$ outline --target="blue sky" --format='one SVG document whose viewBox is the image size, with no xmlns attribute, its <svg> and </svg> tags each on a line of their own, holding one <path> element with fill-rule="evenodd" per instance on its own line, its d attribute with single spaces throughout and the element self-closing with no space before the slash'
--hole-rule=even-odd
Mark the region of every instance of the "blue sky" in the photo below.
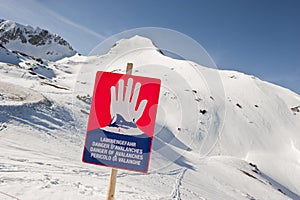
<svg viewBox="0 0 300 200">
<path fill-rule="evenodd" d="M 12 1 L 0 0 L 0 18 L 9 19 L 22 23 L 39 26 L 58 34 L 68 40 L 77 51 L 86 54 L 107 37 L 125 30 L 142 27 L 162 27 L 172 29 L 186 34 L 201 44 L 214 60 L 220 69 L 231 69 L 255 75 L 262 79 L 284 86 L 300 94 L 300 0 L 254 0 L 250 1 L 242 0 L 193 0 L 188 1 L 168 0 L 157 1 L 135 0 L 85 1 L 67 0 L 63 1 L 55 0 L 34 0 Z"/>
</svg>

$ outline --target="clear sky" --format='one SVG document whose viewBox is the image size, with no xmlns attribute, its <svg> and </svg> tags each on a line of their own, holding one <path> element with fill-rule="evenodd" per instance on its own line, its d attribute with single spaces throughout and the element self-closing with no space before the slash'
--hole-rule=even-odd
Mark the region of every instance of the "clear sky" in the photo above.
<svg viewBox="0 0 300 200">
<path fill-rule="evenodd" d="M 160 27 L 169 28 L 186 34 L 201 44 L 212 57 L 220 69 L 231 69 L 255 75 L 262 79 L 284 86 L 300 94 L 300 0 L 253 0 L 249 1 L 243 0 L 191 0 L 187 1 L 171 0 L 155 0 L 151 1 L 145 0 L 92 0 L 88 1 L 66 0 L 18 0 L 0 0 L 0 18 L 9 19 L 25 24 L 35 25 L 47 29 L 64 37 L 80 53 L 86 54 L 107 37 L 125 30 L 141 27 Z"/>
</svg>

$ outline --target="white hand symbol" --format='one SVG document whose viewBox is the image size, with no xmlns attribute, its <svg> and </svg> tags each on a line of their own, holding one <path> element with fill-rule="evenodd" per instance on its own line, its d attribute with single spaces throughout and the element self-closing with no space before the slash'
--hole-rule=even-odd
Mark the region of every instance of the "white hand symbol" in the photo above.
<svg viewBox="0 0 300 200">
<path fill-rule="evenodd" d="M 124 86 L 124 80 L 120 79 L 118 83 L 118 94 L 116 94 L 116 87 L 114 86 L 111 87 L 111 99 L 110 112 L 112 119 L 112 123 L 114 123 L 117 119 L 117 115 L 118 115 L 122 116 L 124 120 L 128 122 L 132 122 L 136 123 L 142 115 L 146 106 L 147 102 L 147 100 L 142 100 L 139 106 L 136 111 L 135 109 L 137 102 L 138 96 L 140 91 L 141 83 L 137 82 L 135 85 L 132 98 L 130 102 L 130 98 L 131 96 L 133 85 L 133 79 L 129 78 L 127 84 L 124 98 L 124 94 L 123 90 Z"/>
</svg>

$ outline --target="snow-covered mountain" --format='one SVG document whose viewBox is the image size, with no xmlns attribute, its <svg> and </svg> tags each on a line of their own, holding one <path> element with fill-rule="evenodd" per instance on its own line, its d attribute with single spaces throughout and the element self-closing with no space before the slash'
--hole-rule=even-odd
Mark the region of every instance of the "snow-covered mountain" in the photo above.
<svg viewBox="0 0 300 200">
<path fill-rule="evenodd" d="M 150 173 L 146 175 L 127 171 L 119 170 L 116 193 L 116 199 L 165 199 L 212 200 L 287 199 L 300 199 L 300 112 L 300 96 L 286 89 L 261 80 L 256 77 L 233 71 L 224 71 L 208 68 L 192 62 L 174 59 L 165 56 L 146 38 L 136 36 L 131 38 L 120 40 L 107 54 L 100 56 L 74 56 L 62 59 L 56 62 L 22 61 L 18 66 L 0 62 L 0 178 L 0 199 L 105 199 L 109 173 L 108 168 L 89 165 L 81 163 L 81 157 L 95 75 L 98 70 L 124 73 L 127 62 L 132 62 L 134 66 L 133 74 L 161 79 L 162 83 L 154 141 L 150 164 Z"/>
<path fill-rule="evenodd" d="M 50 33 L 49 31 L 36 27 L 28 26 L 30 25 L 25 26 L 9 20 L 0 20 L 0 43 L 9 50 L 21 52 L 26 54 L 32 56 L 52 61 L 55 61 L 68 56 L 73 56 L 76 52 L 71 46 L 68 42 L 58 35 Z"/>
</svg>

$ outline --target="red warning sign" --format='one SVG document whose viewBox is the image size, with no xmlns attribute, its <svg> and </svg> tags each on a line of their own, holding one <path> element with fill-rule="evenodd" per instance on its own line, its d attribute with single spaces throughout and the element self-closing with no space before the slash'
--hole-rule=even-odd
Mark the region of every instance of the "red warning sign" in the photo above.
<svg viewBox="0 0 300 200">
<path fill-rule="evenodd" d="M 98 72 L 96 76 L 95 84 L 86 137 L 83 155 L 83 162 L 100 165 L 142 172 L 146 173 L 148 170 L 153 136 L 161 82 L 159 79 L 130 75 L 105 72 Z"/>
</svg>

